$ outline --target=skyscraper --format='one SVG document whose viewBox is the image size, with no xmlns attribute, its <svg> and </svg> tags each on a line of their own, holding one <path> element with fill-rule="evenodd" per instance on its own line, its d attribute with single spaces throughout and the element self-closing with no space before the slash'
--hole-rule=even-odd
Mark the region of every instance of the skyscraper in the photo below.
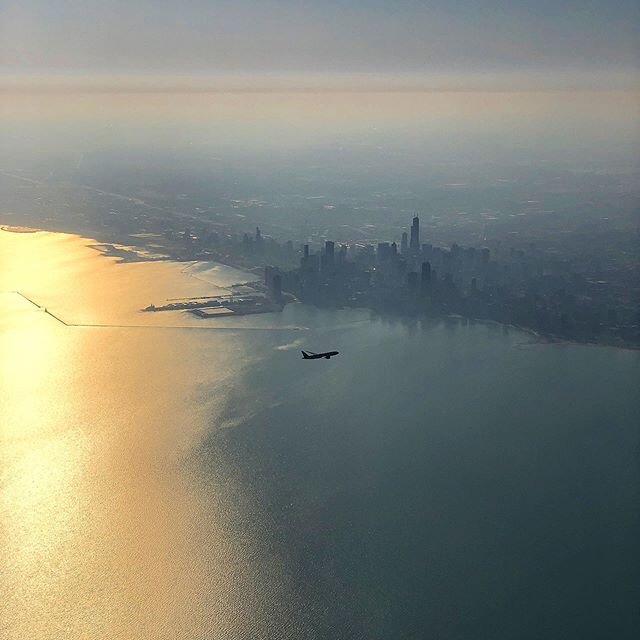
<svg viewBox="0 0 640 640">
<path fill-rule="evenodd" d="M 420 250 L 419 227 L 419 219 L 416 215 L 413 219 L 411 230 L 410 244 L 409 248 L 412 254 L 418 254 Z"/>
<path fill-rule="evenodd" d="M 377 261 L 380 263 L 389 260 L 390 256 L 390 246 L 388 242 L 381 242 L 383 243 L 378 243 L 377 248 Z"/>
<path fill-rule="evenodd" d="M 325 241 L 325 248 L 324 263 L 327 268 L 333 268 L 335 261 L 335 243 L 332 241 Z"/>
<path fill-rule="evenodd" d="M 423 288 L 427 287 L 431 281 L 431 266 L 430 262 L 426 261 L 422 263 L 421 270 L 421 283 Z"/>
<path fill-rule="evenodd" d="M 405 232 L 403 232 L 401 242 L 401 254 L 405 255 L 408 251 L 408 234 Z"/>
<path fill-rule="evenodd" d="M 335 255 L 335 243 L 332 241 L 327 240 L 325 243 L 325 253 L 332 263 L 333 262 Z"/>
<path fill-rule="evenodd" d="M 260 229 L 259 227 L 256 227 L 254 245 L 255 243 L 255 250 L 260 253 L 263 251 L 263 240 Z"/>
<path fill-rule="evenodd" d="M 418 288 L 418 272 L 412 271 L 407 274 L 407 282 L 408 288 L 410 293 L 415 293 Z"/>
<path fill-rule="evenodd" d="M 280 302 L 282 299 L 282 278 L 280 273 L 276 273 L 273 277 L 271 281 L 270 291 L 271 295 L 275 301 Z"/>
</svg>

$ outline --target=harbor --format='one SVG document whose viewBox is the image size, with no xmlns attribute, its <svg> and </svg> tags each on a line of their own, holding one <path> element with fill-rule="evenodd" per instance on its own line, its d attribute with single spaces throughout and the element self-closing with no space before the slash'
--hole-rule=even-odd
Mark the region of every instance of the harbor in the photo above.
<svg viewBox="0 0 640 640">
<path fill-rule="evenodd" d="M 228 293 L 204 297 L 185 298 L 178 300 L 171 300 L 162 305 L 151 304 L 141 310 L 145 312 L 186 311 L 198 318 L 205 319 L 266 313 L 280 312 L 289 300 L 279 292 L 274 296 L 261 282 L 251 283 L 231 286 Z"/>
</svg>

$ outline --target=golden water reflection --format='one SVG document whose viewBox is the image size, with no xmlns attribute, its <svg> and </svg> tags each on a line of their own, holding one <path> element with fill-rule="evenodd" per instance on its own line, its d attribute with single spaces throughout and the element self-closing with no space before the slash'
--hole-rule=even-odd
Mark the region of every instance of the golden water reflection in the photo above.
<svg viewBox="0 0 640 640">
<path fill-rule="evenodd" d="M 2 578 L 0 584 L 1 636 L 8 638 L 194 638 L 210 633 L 241 634 L 255 581 L 249 561 L 251 541 L 234 539 L 227 526 L 229 508 L 228 483 L 203 485 L 189 467 L 189 460 L 225 405 L 225 390 L 239 377 L 242 348 L 230 333 L 207 334 L 206 340 L 167 330 L 66 327 L 12 292 L 23 290 L 78 317 L 111 315 L 118 318 L 137 313 L 140 289 L 151 295 L 168 295 L 181 277 L 186 288 L 201 286 L 178 273 L 162 280 L 143 267 L 156 267 L 161 276 L 170 273 L 168 265 L 116 265 L 87 247 L 87 241 L 69 235 L 0 233 L 0 423 L 2 443 L 0 502 Z M 118 293 L 118 301 L 109 307 L 110 281 Z"/>
</svg>

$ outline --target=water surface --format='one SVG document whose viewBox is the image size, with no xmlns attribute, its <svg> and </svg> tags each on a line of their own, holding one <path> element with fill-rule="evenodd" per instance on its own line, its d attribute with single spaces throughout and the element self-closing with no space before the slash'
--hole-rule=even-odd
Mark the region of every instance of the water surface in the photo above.
<svg viewBox="0 0 640 640">
<path fill-rule="evenodd" d="M 325 311 L 289 304 L 283 313 L 206 322 L 181 314 L 140 314 L 139 309 L 155 299 L 208 294 L 215 285 L 192 277 L 181 265 L 166 263 L 119 264 L 87 247 L 92 241 L 64 235 L 0 233 L 0 426 L 2 433 L 0 508 L 2 527 L 0 602 L 3 635 L 12 638 L 439 638 L 635 638 L 640 630 L 638 603 L 640 578 L 639 357 L 636 352 L 583 346 L 534 344 L 528 335 L 485 324 L 403 322 L 373 318 L 367 311 Z M 67 327 L 13 292 L 24 291 L 41 306 L 87 326 Z M 332 361 L 301 361 L 300 349 L 341 351 Z"/>
</svg>

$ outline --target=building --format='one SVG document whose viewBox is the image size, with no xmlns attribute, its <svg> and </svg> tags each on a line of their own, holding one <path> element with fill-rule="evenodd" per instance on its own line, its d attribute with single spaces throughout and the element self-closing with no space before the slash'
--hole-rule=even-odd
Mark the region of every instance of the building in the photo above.
<svg viewBox="0 0 640 640">
<path fill-rule="evenodd" d="M 401 240 L 401 254 L 406 255 L 408 252 L 408 234 L 405 232 L 403 232 Z"/>
<path fill-rule="evenodd" d="M 278 302 L 282 300 L 282 277 L 280 273 L 276 273 L 273 277 L 271 282 L 270 293 L 273 299 Z"/>
<path fill-rule="evenodd" d="M 335 263 L 335 243 L 332 241 L 325 241 L 325 264 L 329 267 L 333 267 Z"/>
<path fill-rule="evenodd" d="M 426 261 L 422 263 L 421 270 L 421 286 L 423 290 L 427 290 L 430 286 L 431 282 L 431 266 L 430 262 Z"/>
<path fill-rule="evenodd" d="M 411 234 L 409 248 L 410 252 L 417 255 L 420 251 L 419 219 L 417 216 L 413 218 L 411 229 Z"/>
<path fill-rule="evenodd" d="M 391 253 L 391 249 L 388 242 L 382 242 L 377 244 L 377 259 L 378 263 L 389 261 Z"/>
<path fill-rule="evenodd" d="M 407 274 L 407 283 L 410 293 L 415 293 L 418 288 L 418 273 L 413 271 L 412 271 Z"/>
</svg>

